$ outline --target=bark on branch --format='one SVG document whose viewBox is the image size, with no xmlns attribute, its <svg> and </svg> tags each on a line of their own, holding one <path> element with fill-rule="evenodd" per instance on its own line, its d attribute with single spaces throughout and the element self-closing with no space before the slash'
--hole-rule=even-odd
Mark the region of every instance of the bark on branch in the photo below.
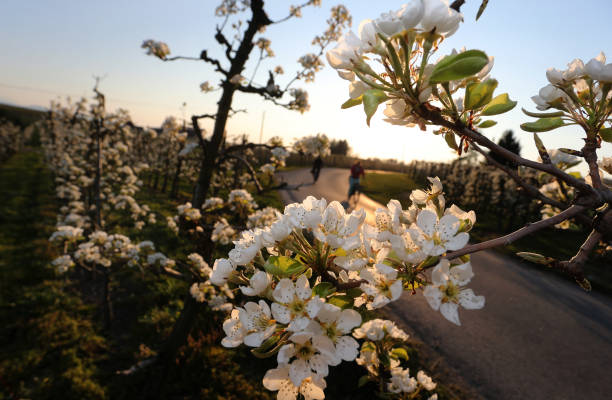
<svg viewBox="0 0 612 400">
<path fill-rule="evenodd" d="M 467 246 L 462 249 L 452 252 L 446 254 L 445 258 L 450 260 L 464 255 L 473 253 L 495 247 L 507 245 L 523 237 L 534 233 L 547 227 L 555 225 L 563 221 L 573 217 L 583 212 L 587 208 L 579 205 L 574 205 L 550 218 L 529 224 L 507 235 L 479 243 Z"/>
</svg>

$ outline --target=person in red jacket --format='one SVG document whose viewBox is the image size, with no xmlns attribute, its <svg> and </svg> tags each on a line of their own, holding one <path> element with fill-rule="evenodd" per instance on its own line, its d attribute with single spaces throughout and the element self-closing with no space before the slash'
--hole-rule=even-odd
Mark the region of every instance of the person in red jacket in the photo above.
<svg viewBox="0 0 612 400">
<path fill-rule="evenodd" d="M 361 163 L 358 159 L 352 166 L 350 170 L 349 183 L 348 199 L 350 200 L 351 196 L 355 194 L 359 188 L 360 181 L 360 177 L 365 176 L 365 171 L 363 167 L 362 168 Z"/>
</svg>

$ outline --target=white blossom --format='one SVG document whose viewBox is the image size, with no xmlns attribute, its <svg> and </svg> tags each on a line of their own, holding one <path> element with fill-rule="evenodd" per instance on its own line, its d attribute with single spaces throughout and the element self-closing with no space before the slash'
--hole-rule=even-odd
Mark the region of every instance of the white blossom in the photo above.
<svg viewBox="0 0 612 400">
<path fill-rule="evenodd" d="M 295 400 L 299 394 L 303 396 L 305 400 L 321 400 L 325 398 L 324 391 L 326 387 L 326 383 L 322 376 L 313 375 L 303 380 L 300 384 L 296 386 L 289 377 L 290 368 L 287 364 L 283 364 L 274 369 L 268 370 L 263 379 L 263 384 L 266 389 L 273 391 L 278 391 L 277 399 L 282 400 Z"/>
<path fill-rule="evenodd" d="M 305 329 L 312 318 L 316 317 L 324 301 L 317 296 L 313 296 L 308 280 L 304 275 L 301 275 L 294 284 L 289 278 L 284 278 L 279 281 L 273 292 L 273 297 L 276 302 L 272 304 L 271 308 L 275 319 L 282 324 L 289 324 L 287 330 L 296 332 Z"/>
<path fill-rule="evenodd" d="M 401 295 L 403 290 L 402 285 L 402 280 L 397 278 L 397 270 L 387 265 L 378 263 L 374 268 L 365 268 L 360 271 L 360 277 L 368 282 L 362 283 L 360 287 L 367 295 L 373 297 L 372 308 L 379 308 L 387 304 L 392 301 L 396 301 Z"/>
<path fill-rule="evenodd" d="M 445 318 L 454 323 L 460 325 L 458 310 L 459 305 L 467 309 L 479 309 L 484 307 L 485 299 L 483 296 L 476 296 L 471 289 L 463 288 L 469 282 L 473 276 L 471 264 L 467 263 L 450 267 L 450 262 L 443 258 L 432 271 L 432 285 L 428 285 L 424 290 L 424 295 L 430 306 L 435 310 L 439 310 Z"/>
</svg>

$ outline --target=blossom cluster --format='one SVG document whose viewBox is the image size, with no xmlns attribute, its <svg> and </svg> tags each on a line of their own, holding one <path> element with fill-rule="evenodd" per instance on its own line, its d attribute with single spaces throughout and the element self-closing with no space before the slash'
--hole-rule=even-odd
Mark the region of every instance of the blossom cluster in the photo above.
<svg viewBox="0 0 612 400">
<path fill-rule="evenodd" d="M 493 120 L 484 120 L 485 116 L 501 114 L 514 108 L 517 103 L 510 100 L 507 93 L 492 97 L 498 82 L 488 76 L 495 60 L 479 50 L 456 50 L 432 63 L 433 57 L 443 39 L 455 33 L 463 19 L 462 14 L 450 6 L 446 0 L 410 0 L 398 10 L 382 14 L 379 18 L 361 21 L 358 34 L 349 32 L 342 37 L 335 48 L 327 52 L 327 59 L 330 65 L 337 70 L 340 77 L 349 81 L 349 100 L 341 107 L 346 108 L 363 104 L 368 124 L 380 105 L 385 103 L 385 121 L 391 124 L 410 127 L 417 126 L 423 130 L 431 123 L 428 113 L 432 110 L 440 110 L 439 117 L 454 122 L 461 122 L 467 127 L 489 128 L 497 123 Z M 461 152 L 454 135 L 448 128 L 442 127 L 435 133 L 444 134 L 447 144 L 454 150 Z"/>
<path fill-rule="evenodd" d="M 521 124 L 522 129 L 531 132 L 540 132 L 549 131 L 570 124 L 576 124 L 583 128 L 587 134 L 587 139 L 591 141 L 596 136 L 601 140 L 612 141 L 612 137 L 607 136 L 602 133 L 611 129 L 610 120 L 612 113 L 612 93 L 609 88 L 612 83 L 612 64 L 606 64 L 606 55 L 602 52 L 585 64 L 581 59 L 575 59 L 568 64 L 567 69 L 561 70 L 554 68 L 547 69 L 546 74 L 549 84 L 540 89 L 538 95 L 531 97 L 539 111 L 556 110 L 543 113 L 535 113 L 524 111 L 529 116 L 539 118 L 538 121 Z"/>
<path fill-rule="evenodd" d="M 144 241 L 134 244 L 129 237 L 119 234 L 109 234 L 105 231 L 97 230 L 90 233 L 85 241 L 81 228 L 61 227 L 58 231 L 54 232 L 49 240 L 58 244 L 64 248 L 64 254 L 53 260 L 52 265 L 56 267 L 59 273 L 64 273 L 77 264 L 86 269 L 97 267 L 109 268 L 114 265 L 125 265 L 143 268 L 147 267 L 168 268 L 173 268 L 176 264 L 174 260 L 170 259 L 163 254 L 155 251 L 155 245 L 149 241 Z"/>
<path fill-rule="evenodd" d="M 408 337 L 391 322 L 365 321 L 366 310 L 372 311 L 399 299 L 404 290 L 414 291 L 420 287 L 428 303 L 450 321 L 459 325 L 458 308 L 475 309 L 484 307 L 484 298 L 465 287 L 473 276 L 471 265 L 466 259 L 451 261 L 441 257 L 466 245 L 475 220 L 475 212 L 465 212 L 454 205 L 447 209 L 440 179 L 430 177 L 431 185 L 427 190 L 414 190 L 411 195 L 412 205 L 405 211 L 396 199 L 375 212 L 376 226 L 365 225 L 365 210 L 357 210 L 347 213 L 340 203 L 309 197 L 302 202 L 289 205 L 265 226 L 243 231 L 226 258 L 215 260 L 209 282 L 218 286 L 237 285 L 243 295 L 254 299 L 235 307 L 223 325 L 226 336 L 223 340 L 223 346 L 234 347 L 245 344 L 261 355 L 277 355 L 278 367 L 267 372 L 263 385 L 272 390 L 279 390 L 279 398 L 294 397 L 298 392 L 308 398 L 322 398 L 329 367 L 344 361 L 355 361 L 360 354 L 358 339 L 379 340 L 387 334 L 403 340 Z M 388 371 L 391 392 L 410 391 L 411 379 L 406 371 L 395 365 Z M 432 388 L 432 383 L 420 376 L 421 386 Z M 425 270 L 434 266 L 430 282 Z M 375 358 L 361 351 L 362 360 Z M 367 360 L 361 363 L 369 370 Z"/>
<path fill-rule="evenodd" d="M 325 156 L 330 154 L 330 142 L 329 138 L 324 134 L 320 133 L 315 135 L 310 136 L 306 136 L 296 140 L 293 144 L 293 150 L 301 154 L 305 154 L 314 157 L 321 156 Z"/>
<path fill-rule="evenodd" d="M 22 130 L 20 127 L 8 121 L 2 120 L 0 118 L 0 161 L 8 160 L 8 157 L 22 149 L 27 141 L 31 138 L 34 128 L 33 124 Z"/>
<path fill-rule="evenodd" d="M 163 60 L 170 54 L 170 50 L 167 44 L 160 41 L 156 41 L 149 39 L 142 43 L 141 47 L 147 51 L 146 55 L 152 55 L 159 58 Z"/>
<path fill-rule="evenodd" d="M 211 284 L 210 277 L 212 270 L 200 255 L 196 253 L 193 253 L 188 256 L 188 262 L 198 273 L 200 280 L 192 284 L 189 291 L 191 296 L 199 303 L 206 303 L 213 311 L 230 312 L 233 306 L 229 301 L 234 300 L 234 295 L 227 284 L 217 287 Z"/>
</svg>

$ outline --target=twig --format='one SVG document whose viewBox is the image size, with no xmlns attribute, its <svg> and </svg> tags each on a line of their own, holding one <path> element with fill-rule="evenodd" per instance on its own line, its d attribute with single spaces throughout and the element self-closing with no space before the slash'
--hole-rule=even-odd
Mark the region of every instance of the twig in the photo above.
<svg viewBox="0 0 612 400">
<path fill-rule="evenodd" d="M 221 158 L 220 162 L 227 158 L 233 158 L 243 163 L 249 171 L 251 175 L 253 181 L 257 188 L 259 194 L 260 193 L 264 190 L 258 179 L 256 175 L 256 172 L 252 166 L 247 160 L 240 156 L 233 154 L 226 154 Z"/>
<path fill-rule="evenodd" d="M 572 265 L 577 265 L 581 266 L 585 264 L 587 260 L 589 255 L 595 247 L 603 237 L 603 234 L 593 229 L 577 253 L 569 262 Z"/>
<path fill-rule="evenodd" d="M 598 166 L 597 162 L 597 158 L 596 149 L 600 147 L 595 139 L 591 138 L 587 138 L 585 141 L 585 145 L 582 149 L 583 156 L 589 168 L 589 173 L 594 189 L 601 189 L 605 187 L 602 184 Z"/>
<path fill-rule="evenodd" d="M 286 21 L 295 16 L 295 13 L 293 13 L 279 20 L 271 22 L 271 24 L 277 24 Z M 312 0 L 310 0 L 294 8 L 294 10 L 298 11 L 312 3 Z"/>
<path fill-rule="evenodd" d="M 562 209 L 567 208 L 567 204 L 562 203 L 546 196 L 542 193 L 534 186 L 527 183 L 520 177 L 516 171 L 498 162 L 485 151 L 476 144 L 472 142 L 471 145 L 476 151 L 483 155 L 490 164 L 503 171 L 508 175 L 531 196 L 540 200 L 544 203 Z"/>
<path fill-rule="evenodd" d="M 487 249 L 499 246 L 507 245 L 523 237 L 538 231 L 547 227 L 555 225 L 576 215 L 584 211 L 586 207 L 578 205 L 573 205 L 555 216 L 529 224 L 507 235 L 479 243 L 467 246 L 462 249 L 452 252 L 446 254 L 445 258 L 450 260 L 464 255 L 473 253 Z"/>
<path fill-rule="evenodd" d="M 602 203 L 602 200 L 612 201 L 612 191 L 607 189 L 600 191 L 596 190 L 585 182 L 559 169 L 554 164 L 546 164 L 533 161 L 524 158 L 510 151 L 495 143 L 480 133 L 469 128 L 458 122 L 451 122 L 442 117 L 441 113 L 428 109 L 422 105 L 418 110 L 420 115 L 437 125 L 443 126 L 452 130 L 461 136 L 465 136 L 470 139 L 511 161 L 518 165 L 522 165 L 548 173 L 558 178 L 579 190 L 590 197 L 587 202 L 589 206 L 596 206 Z"/>
</svg>

